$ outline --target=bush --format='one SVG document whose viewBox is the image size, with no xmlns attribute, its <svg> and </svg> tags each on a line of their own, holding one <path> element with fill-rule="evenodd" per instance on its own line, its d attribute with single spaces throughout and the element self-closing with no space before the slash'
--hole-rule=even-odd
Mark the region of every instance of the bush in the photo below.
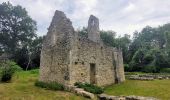
<svg viewBox="0 0 170 100">
<path fill-rule="evenodd" d="M 143 71 L 143 72 L 150 73 L 155 73 L 159 71 L 157 69 L 159 68 L 155 66 L 144 66 Z"/>
<path fill-rule="evenodd" d="M 1 72 L 0 70 L 1 80 L 2 82 L 6 82 L 10 81 L 13 75 L 16 71 L 21 71 L 22 70 L 15 62 L 9 61 L 7 61 L 0 64 L 0 68 Z"/>
<path fill-rule="evenodd" d="M 64 86 L 61 84 L 55 82 L 47 83 L 39 81 L 36 81 L 35 84 L 35 86 L 48 89 L 51 90 L 64 90 Z"/>
<path fill-rule="evenodd" d="M 82 88 L 86 91 L 96 94 L 100 94 L 104 92 L 104 90 L 102 88 L 92 84 L 85 83 L 75 82 L 77 83 L 73 84 L 79 88 Z"/>
<path fill-rule="evenodd" d="M 170 68 L 163 68 L 163 70 L 162 68 L 160 72 L 163 73 L 170 73 Z"/>
<path fill-rule="evenodd" d="M 128 64 L 124 64 L 124 70 L 127 72 L 131 71 L 130 70 L 130 68 Z"/>
</svg>

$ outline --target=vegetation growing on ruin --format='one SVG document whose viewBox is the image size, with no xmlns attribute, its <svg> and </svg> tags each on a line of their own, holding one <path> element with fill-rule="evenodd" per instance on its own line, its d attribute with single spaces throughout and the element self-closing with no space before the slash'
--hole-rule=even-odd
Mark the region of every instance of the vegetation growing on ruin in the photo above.
<svg viewBox="0 0 170 100">
<path fill-rule="evenodd" d="M 36 81 L 35 84 L 35 86 L 47 89 L 52 90 L 64 90 L 64 86 L 61 84 L 54 82 L 47 83 L 39 81 Z"/>
<path fill-rule="evenodd" d="M 86 91 L 96 94 L 100 94 L 104 92 L 102 88 L 95 85 L 86 83 L 76 82 L 75 85 L 76 86 L 79 88 L 82 88 Z"/>
</svg>

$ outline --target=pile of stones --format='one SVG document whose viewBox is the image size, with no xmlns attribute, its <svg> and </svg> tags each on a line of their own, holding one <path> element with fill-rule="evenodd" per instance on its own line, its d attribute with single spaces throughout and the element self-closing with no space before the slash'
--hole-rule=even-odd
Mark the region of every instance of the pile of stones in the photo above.
<svg viewBox="0 0 170 100">
<path fill-rule="evenodd" d="M 65 90 L 76 94 L 87 98 L 94 99 L 95 97 L 96 96 L 92 93 L 88 92 L 81 88 L 77 88 L 76 86 L 68 85 L 66 87 L 65 85 Z"/>
<path fill-rule="evenodd" d="M 160 100 L 152 97 L 135 96 L 115 96 L 104 94 L 99 94 L 98 96 L 97 94 L 97 99 L 100 100 Z M 96 99 L 94 94 L 86 91 L 85 90 L 81 88 L 77 88 L 76 86 L 68 85 L 64 87 L 65 90 L 76 94 L 90 99 L 94 99 L 92 100 Z"/>
<path fill-rule="evenodd" d="M 139 77 L 144 77 L 157 79 L 170 79 L 170 75 L 139 75 Z"/>
<path fill-rule="evenodd" d="M 130 75 L 128 78 L 132 80 L 144 80 L 151 81 L 155 79 L 163 80 L 164 79 L 170 79 L 170 75 L 152 75 L 147 74 L 143 75 Z"/>
<path fill-rule="evenodd" d="M 160 100 L 155 98 L 152 97 L 148 97 L 136 96 L 113 96 L 105 94 L 101 94 L 99 95 L 98 96 L 98 100 Z"/>
<path fill-rule="evenodd" d="M 151 77 L 142 77 L 136 76 L 132 76 L 130 77 L 129 78 L 129 79 L 134 80 L 138 80 L 151 81 L 155 79 Z"/>
</svg>

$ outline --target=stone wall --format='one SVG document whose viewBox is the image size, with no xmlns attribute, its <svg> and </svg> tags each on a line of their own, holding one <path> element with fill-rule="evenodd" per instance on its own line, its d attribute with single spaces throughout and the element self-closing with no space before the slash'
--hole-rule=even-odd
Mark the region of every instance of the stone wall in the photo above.
<svg viewBox="0 0 170 100">
<path fill-rule="evenodd" d="M 59 83 L 65 84 L 68 82 L 69 78 L 69 71 L 68 65 L 70 61 L 69 57 L 69 53 L 71 46 L 71 40 L 73 36 L 74 38 L 74 29 L 73 29 L 71 21 L 67 18 L 66 17 L 64 13 L 59 11 L 56 11 L 51 24 L 50 26 L 42 48 L 41 55 L 40 74 L 40 81 L 50 82 L 52 81 L 56 81 Z"/>
<path fill-rule="evenodd" d="M 105 94 L 101 94 L 97 96 L 98 98 L 98 100 L 160 100 L 158 99 L 153 97 L 149 97 L 137 96 L 133 95 L 129 96 L 114 96 Z"/>
<path fill-rule="evenodd" d="M 114 62 L 115 68 L 116 72 L 115 70 L 116 83 L 120 83 L 124 81 L 125 81 L 124 69 L 123 62 L 123 58 L 121 50 L 119 50 L 115 49 L 113 53 L 114 57 L 112 58 L 114 58 Z"/>
<path fill-rule="evenodd" d="M 91 15 L 88 21 L 88 29 L 87 27 L 88 34 L 88 38 L 92 41 L 97 42 L 101 42 L 99 30 L 99 19 L 96 17 L 92 15 Z"/>
<path fill-rule="evenodd" d="M 95 16 L 91 16 L 89 20 L 88 31 L 88 38 L 78 36 L 78 33 L 75 32 L 71 22 L 65 15 L 64 13 L 60 11 L 56 11 L 51 23 L 50 27 L 49 27 L 47 35 L 43 43 L 41 54 L 40 75 L 39 80 L 45 82 L 50 82 L 55 81 L 62 84 L 67 85 L 72 85 L 76 82 L 83 82 L 92 83 L 92 81 L 94 81 L 93 83 L 99 85 L 99 86 L 108 85 L 115 83 L 115 80 L 119 80 L 117 81 L 120 82 L 124 81 L 124 75 L 123 60 L 121 51 L 108 46 L 104 45 L 100 39 L 99 28 L 99 20 Z M 95 68 L 93 69 L 93 74 L 92 72 L 92 68 Z M 90 76 L 95 76 L 93 77 Z"/>
<path fill-rule="evenodd" d="M 95 80 L 97 85 L 106 85 L 113 84 L 115 81 L 115 76 L 114 78 L 115 73 L 113 63 L 113 56 L 112 54 L 113 48 L 102 45 L 101 45 L 86 38 L 84 38 L 78 37 L 75 42 L 75 45 L 73 50 L 72 51 L 72 66 L 70 70 L 70 78 L 71 84 L 72 84 L 78 81 L 81 82 L 85 82 L 90 83 L 90 64 L 95 64 L 96 69 L 96 73 Z"/>
</svg>

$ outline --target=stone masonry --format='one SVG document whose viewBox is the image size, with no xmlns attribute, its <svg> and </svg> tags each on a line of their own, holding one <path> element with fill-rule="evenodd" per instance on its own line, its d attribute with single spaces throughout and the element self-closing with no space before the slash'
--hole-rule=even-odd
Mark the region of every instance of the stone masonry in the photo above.
<svg viewBox="0 0 170 100">
<path fill-rule="evenodd" d="M 75 32 L 71 21 L 66 17 L 64 13 L 60 11 L 56 11 L 54 16 L 53 17 L 52 21 L 45 39 L 43 43 L 41 54 L 40 75 L 39 80 L 45 82 L 52 82 L 54 81 L 60 83 L 64 85 L 72 85 L 76 82 L 85 82 L 98 85 L 98 86 L 102 86 L 109 85 L 115 83 L 123 82 L 125 80 L 123 63 L 122 52 L 119 50 L 115 48 L 109 47 L 103 44 L 100 38 L 99 29 L 99 20 L 95 16 L 91 15 L 88 22 L 88 38 L 79 36 L 77 32 Z"/>
</svg>

